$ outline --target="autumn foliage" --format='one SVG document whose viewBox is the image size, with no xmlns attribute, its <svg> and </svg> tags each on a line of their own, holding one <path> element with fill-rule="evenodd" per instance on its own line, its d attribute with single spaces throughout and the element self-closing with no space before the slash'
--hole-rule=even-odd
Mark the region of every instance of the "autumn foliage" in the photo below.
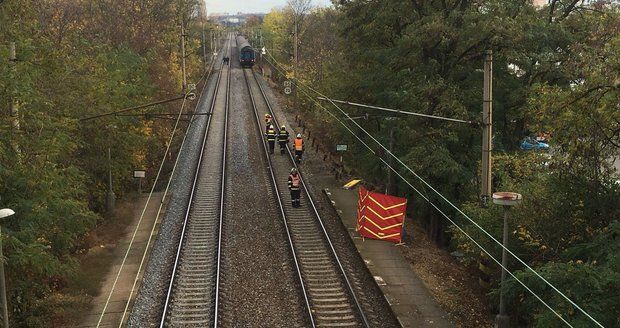
<svg viewBox="0 0 620 328">
<path fill-rule="evenodd" d="M 48 326 L 56 317 L 62 302 L 58 299 L 67 278 L 76 271 L 75 255 L 82 251 L 80 239 L 96 225 L 105 221 L 103 214 L 109 165 L 112 171 L 114 191 L 119 199 L 135 187 L 132 169 L 146 169 L 151 180 L 160 161 L 172 126 L 171 122 L 139 117 L 109 117 L 88 121 L 79 121 L 84 117 L 113 111 L 179 95 L 181 90 L 179 37 L 181 20 L 188 28 L 188 68 L 190 80 L 196 81 L 204 67 L 201 62 L 200 35 L 195 23 L 198 17 L 198 1 L 189 0 L 175 1 L 156 0 L 142 1 L 109 0 L 97 1 L 73 0 L 8 0 L 0 3 L 0 149 L 0 205 L 16 210 L 16 215 L 2 223 L 2 234 L 6 259 L 10 318 L 14 326 Z M 162 112 L 177 112 L 180 106 L 178 102 L 147 109 Z M 17 62 L 8 62 L 10 42 L 16 43 Z M 16 116 L 11 113 L 11 103 L 16 104 L 19 111 Z M 108 148 L 111 153 L 111 163 L 107 159 Z"/>
</svg>

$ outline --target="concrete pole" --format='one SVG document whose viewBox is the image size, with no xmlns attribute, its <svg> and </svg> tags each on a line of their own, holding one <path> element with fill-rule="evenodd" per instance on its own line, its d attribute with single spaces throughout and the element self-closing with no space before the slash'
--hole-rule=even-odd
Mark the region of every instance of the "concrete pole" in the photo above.
<svg viewBox="0 0 620 328">
<path fill-rule="evenodd" d="M 10 107 L 12 120 L 13 135 L 15 136 L 19 133 L 20 129 L 19 104 L 16 95 L 15 90 L 12 95 L 11 103 Z M 10 42 L 9 49 L 9 64 L 12 72 L 16 75 L 16 64 L 17 60 L 16 53 L 16 46 L 15 42 Z M 16 138 L 13 138 L 12 143 L 13 148 L 17 155 L 18 162 L 21 162 L 21 150 L 18 143 Z"/>
<path fill-rule="evenodd" d="M 183 93 L 185 93 L 187 85 L 186 71 L 185 44 L 185 38 L 184 23 L 182 19 L 181 22 L 181 41 L 182 61 L 182 65 L 183 85 Z"/>
<path fill-rule="evenodd" d="M 13 119 L 12 123 L 14 131 L 20 131 L 19 111 L 19 107 L 17 99 L 14 95 L 11 104 L 11 115 Z M 15 42 L 10 42 L 9 57 L 11 69 L 14 73 L 16 70 L 16 63 L 17 59 L 16 54 L 16 46 Z"/>
<path fill-rule="evenodd" d="M 112 171 L 111 154 L 111 150 L 112 149 L 108 148 L 108 153 L 109 175 L 109 189 L 107 194 L 106 209 L 108 213 L 112 213 L 114 211 L 115 205 L 115 195 L 113 191 L 112 178 Z"/>
<path fill-rule="evenodd" d="M 492 182 L 492 59 L 492 51 L 488 50 L 485 57 L 484 68 L 483 104 L 483 120 L 482 161 L 481 192 L 480 194 L 481 206 L 487 207 L 491 196 Z"/>
<path fill-rule="evenodd" d="M 2 312 L 3 328 L 9 328 L 8 313 L 8 307 L 6 291 L 5 275 L 4 266 L 4 259 L 2 247 L 2 243 L 1 226 L 0 229 L 0 300 L 2 303 Z"/>
<path fill-rule="evenodd" d="M 295 110 L 299 110 L 298 105 L 297 81 L 298 51 L 298 31 L 297 16 L 298 15 L 294 14 L 294 71 L 293 78 L 295 82 L 294 89 L 294 104 Z"/>
<path fill-rule="evenodd" d="M 295 44 L 294 45 L 294 54 L 295 66 L 299 65 L 298 64 L 298 27 L 297 16 L 295 16 L 294 35 L 294 40 Z"/>
<path fill-rule="evenodd" d="M 204 68 L 206 72 L 208 66 L 207 62 L 206 45 L 206 40 L 204 28 L 203 26 L 202 31 L 202 44 L 203 56 Z"/>
<path fill-rule="evenodd" d="M 201 13 L 201 35 L 202 43 L 203 57 L 205 73 L 207 71 L 207 67 L 208 67 L 207 63 L 206 44 L 205 28 L 204 23 L 204 18 L 206 14 L 206 13 L 203 12 L 204 2 L 200 5 Z"/>
<path fill-rule="evenodd" d="M 214 52 L 217 52 L 217 36 L 219 32 L 220 31 L 216 31 L 213 36 L 213 42 L 214 48 Z"/>
</svg>

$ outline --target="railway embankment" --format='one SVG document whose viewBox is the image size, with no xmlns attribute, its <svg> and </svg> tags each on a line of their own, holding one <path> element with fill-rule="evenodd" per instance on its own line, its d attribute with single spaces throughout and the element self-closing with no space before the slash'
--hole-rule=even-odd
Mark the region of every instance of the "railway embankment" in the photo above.
<svg viewBox="0 0 620 328">
<path fill-rule="evenodd" d="M 401 323 L 414 322 L 418 325 L 426 321 L 429 324 L 446 323 L 445 314 L 447 313 L 450 323 L 460 327 L 492 327 L 492 319 L 489 313 L 486 296 L 477 284 L 477 275 L 470 268 L 463 265 L 447 251 L 439 248 L 427 238 L 422 228 L 409 217 L 405 225 L 406 235 L 406 244 L 396 248 L 397 252 L 392 253 L 402 270 L 390 282 L 396 287 L 408 282 L 411 288 L 418 290 L 417 295 L 410 297 L 405 293 L 398 292 L 386 295 Z M 339 162 L 337 154 L 331 151 L 331 140 L 324 139 L 321 125 L 314 122 L 311 117 L 305 117 L 292 109 L 293 100 L 277 92 L 267 92 L 274 103 L 279 104 L 277 114 L 279 119 L 289 126 L 304 132 L 308 146 L 302 166 L 313 193 L 319 195 L 318 200 L 323 199 L 322 206 L 327 207 L 340 215 L 332 215 L 330 219 L 342 222 L 344 234 L 349 243 L 354 244 L 359 241 L 355 230 L 345 222 L 341 221 L 341 217 L 346 220 L 343 208 L 331 209 L 332 205 L 321 193 L 326 189 L 335 190 L 341 188 L 355 168 L 342 166 Z M 366 256 L 360 251 L 368 270 L 375 276 L 376 270 L 380 265 L 376 262 L 368 261 Z M 278 90 L 270 80 L 262 80 L 271 86 L 270 90 Z M 376 282 L 380 284 L 386 283 L 384 279 Z M 341 200 L 338 206 L 344 206 Z M 404 299 L 399 304 L 398 298 Z M 470 300 L 463 303 L 463 299 Z"/>
</svg>

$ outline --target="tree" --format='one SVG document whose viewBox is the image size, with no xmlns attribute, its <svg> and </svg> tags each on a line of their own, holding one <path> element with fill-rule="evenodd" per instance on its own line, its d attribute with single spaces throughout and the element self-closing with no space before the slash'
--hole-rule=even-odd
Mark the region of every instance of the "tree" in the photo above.
<svg viewBox="0 0 620 328">
<path fill-rule="evenodd" d="M 615 300 L 598 302 L 617 292 L 617 286 L 608 277 L 616 278 L 616 266 L 575 266 L 577 260 L 584 262 L 585 253 L 579 258 L 567 256 L 576 247 L 589 251 L 620 216 L 617 176 L 609 161 L 619 157 L 620 131 L 618 77 L 618 7 L 612 4 L 588 5 L 581 1 L 557 0 L 540 9 L 525 1 L 372 1 L 350 0 L 337 2 L 335 11 L 311 11 L 306 28 L 311 31 L 301 41 L 323 50 L 306 49 L 298 67 L 298 79 L 330 97 L 435 115 L 479 121 L 482 104 L 482 67 L 485 50 L 494 50 L 494 190 L 512 190 L 525 195 L 522 206 L 514 210 L 514 231 L 510 237 L 511 250 L 571 294 L 579 304 L 584 304 L 608 325 L 617 326 L 618 310 L 613 304 Z M 389 129 L 395 127 L 397 137 L 396 156 L 494 236 L 501 237 L 501 208 L 480 209 L 477 199 L 480 151 L 480 131 L 478 126 L 459 125 L 412 117 L 389 121 L 379 117 L 356 121 L 384 145 L 388 144 Z M 383 187 L 385 171 L 379 157 L 386 156 L 379 151 L 370 152 L 362 146 L 325 111 L 316 108 L 306 101 L 300 109 L 328 140 L 350 141 L 352 145 L 345 159 L 368 183 Z M 476 246 L 402 182 L 399 187 L 413 204 L 413 215 L 440 246 L 460 248 L 474 262 L 480 253 Z M 473 224 L 451 209 L 443 200 L 403 169 L 401 173 L 498 259 L 502 250 Z M 519 304 L 513 314 L 523 324 L 547 326 L 553 317 L 513 281 L 510 290 L 512 301 Z M 524 153 L 519 150 L 519 141 L 528 134 L 550 130 L 552 153 L 543 155 Z M 288 50 L 285 11 L 267 15 L 264 25 L 272 40 Z M 586 323 L 574 310 L 562 303 L 524 270 L 518 274 L 551 299 L 561 312 L 576 323 Z M 365 114 L 364 110 L 342 107 L 352 116 Z M 358 136 L 373 147 L 381 148 L 359 131 Z M 347 122 L 347 118 L 328 106 L 328 111 Z M 606 275 L 593 274 L 600 267 Z M 315 34 L 330 41 L 323 44 Z M 320 21 L 326 29 L 312 24 Z"/>
<path fill-rule="evenodd" d="M 101 213 L 107 177 L 107 147 L 112 148 L 112 165 L 116 194 L 122 196 L 134 186 L 129 172 L 136 167 L 145 167 L 150 170 L 161 161 L 171 126 L 170 122 L 123 117 L 112 117 L 83 122 L 78 119 L 177 95 L 180 89 L 179 48 L 179 22 L 192 23 L 197 17 L 197 0 L 115 1 L 25 0 L 3 2 L 0 9 L 0 57 L 7 58 L 9 40 L 17 44 L 17 62 L 13 65 L 0 64 L 0 124 L 6 128 L 0 130 L 0 194 L 2 205 L 15 209 L 17 213 L 2 231 L 6 249 L 11 319 L 14 326 L 43 326 L 55 324 L 59 305 L 56 296 L 63 294 L 67 279 L 77 270 L 76 259 L 83 238 L 95 225 L 107 220 Z M 194 76 L 204 71 L 197 51 L 188 51 L 189 74 Z M 19 104 L 20 131 L 11 131 L 12 118 L 7 105 L 14 101 Z M 200 37 L 191 28 L 187 49 L 198 49 Z M 176 104 L 158 108 L 179 109 Z"/>
</svg>

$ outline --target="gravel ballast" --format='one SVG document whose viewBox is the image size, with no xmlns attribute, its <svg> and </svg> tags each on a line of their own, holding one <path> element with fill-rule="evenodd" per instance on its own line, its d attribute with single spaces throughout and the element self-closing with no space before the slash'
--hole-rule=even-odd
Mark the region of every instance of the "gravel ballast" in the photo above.
<svg viewBox="0 0 620 328">
<path fill-rule="evenodd" d="M 283 223 L 278 209 L 263 153 L 261 141 L 242 71 L 236 60 L 235 48 L 233 47 L 230 106 L 228 132 L 226 192 L 224 214 L 220 305 L 218 318 L 222 327 L 309 327 L 309 321 Z M 141 286 L 128 321 L 128 327 L 147 327 L 158 326 L 166 295 L 183 223 L 202 136 L 208 116 L 199 115 L 190 127 L 171 186 L 173 192 L 147 265 Z M 325 185 L 326 167 L 319 154 L 310 149 L 304 156 L 302 171 L 337 252 L 368 318 L 373 327 L 395 327 L 399 326 L 379 288 L 365 266 L 336 213 L 321 192 Z M 281 110 L 272 91 L 264 80 L 259 77 L 280 122 L 290 128 L 295 114 Z M 213 96 L 217 73 L 213 73 L 198 104 L 198 113 L 207 112 Z"/>
<path fill-rule="evenodd" d="M 317 206 L 334 247 L 352 284 L 356 294 L 372 327 L 401 327 L 380 289 L 377 285 L 352 241 L 348 232 L 327 198 L 323 193 L 323 189 L 331 187 L 333 177 L 321 154 L 312 149 L 310 141 L 306 139 L 306 150 L 303 155 L 304 159 L 300 167 L 311 194 Z M 291 110 L 284 110 L 279 104 L 278 100 L 270 86 L 262 77 L 258 78 L 275 112 L 277 120 L 295 133 L 302 133 L 301 129 L 295 123 L 295 112 Z"/>
<path fill-rule="evenodd" d="M 167 292 L 185 214 L 187 210 L 189 196 L 198 158 L 201 142 L 208 116 L 199 114 L 189 127 L 187 139 L 180 152 L 179 160 L 170 187 L 172 193 L 156 239 L 148 261 L 139 291 L 131 311 L 128 322 L 128 327 L 141 327 L 158 326 Z M 204 113 L 208 112 L 214 93 L 218 70 L 214 71 L 203 91 L 203 95 L 200 99 L 197 108 L 197 113 Z"/>
<path fill-rule="evenodd" d="M 254 113 L 244 79 L 243 72 L 236 61 L 232 60 L 233 67 L 231 81 L 231 89 L 232 95 L 229 116 L 229 126 L 226 205 L 225 210 L 226 217 L 223 230 L 223 260 L 219 315 L 221 327 L 300 327 L 309 326 L 299 285 L 293 266 L 283 223 L 280 217 L 266 168 L 267 162 L 263 155 L 262 138 L 256 126 Z"/>
</svg>

